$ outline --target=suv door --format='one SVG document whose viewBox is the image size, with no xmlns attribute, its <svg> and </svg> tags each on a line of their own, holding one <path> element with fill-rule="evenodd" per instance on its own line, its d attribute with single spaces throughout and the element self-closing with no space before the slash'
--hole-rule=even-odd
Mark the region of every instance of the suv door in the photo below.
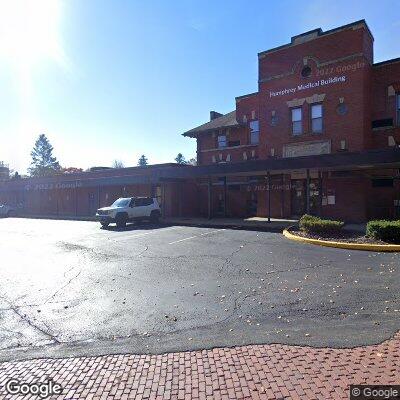
<svg viewBox="0 0 400 400">
<path fill-rule="evenodd" d="M 147 216 L 146 211 L 145 199 L 141 198 L 135 198 L 134 200 L 133 215 L 134 218 L 139 218 Z"/>
<path fill-rule="evenodd" d="M 129 216 L 129 218 L 134 218 L 136 217 L 137 209 L 135 202 L 136 204 L 136 199 L 132 198 L 129 204 L 129 207 L 127 211 Z"/>
</svg>

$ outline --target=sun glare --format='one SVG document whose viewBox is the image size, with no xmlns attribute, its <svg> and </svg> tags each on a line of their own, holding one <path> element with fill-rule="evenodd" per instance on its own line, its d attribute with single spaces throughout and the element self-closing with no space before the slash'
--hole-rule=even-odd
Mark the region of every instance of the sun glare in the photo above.
<svg viewBox="0 0 400 400">
<path fill-rule="evenodd" d="M 59 39 L 59 24 L 61 8 L 60 0 L 0 0 L 0 57 L 17 67 L 23 69 L 30 68 L 43 60 L 50 59 L 61 64 L 63 63 L 63 54 Z"/>
</svg>

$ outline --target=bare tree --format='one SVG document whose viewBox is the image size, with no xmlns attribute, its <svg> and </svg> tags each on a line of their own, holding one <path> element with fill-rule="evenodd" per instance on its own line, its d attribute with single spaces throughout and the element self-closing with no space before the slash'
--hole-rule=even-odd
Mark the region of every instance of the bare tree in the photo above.
<svg viewBox="0 0 400 400">
<path fill-rule="evenodd" d="M 112 168 L 116 168 L 116 169 L 120 168 L 124 168 L 125 166 L 123 162 L 123 161 L 115 159 L 112 164 Z"/>
</svg>

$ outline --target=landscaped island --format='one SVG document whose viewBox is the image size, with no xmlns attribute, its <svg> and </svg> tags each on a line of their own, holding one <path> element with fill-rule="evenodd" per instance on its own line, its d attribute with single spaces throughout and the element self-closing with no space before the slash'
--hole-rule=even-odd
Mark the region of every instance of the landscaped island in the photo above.
<svg viewBox="0 0 400 400">
<path fill-rule="evenodd" d="M 299 220 L 299 229 L 291 228 L 291 233 L 301 237 L 325 241 L 330 241 L 348 243 L 353 243 L 377 245 L 400 244 L 400 220 L 395 220 L 391 221 L 385 220 L 380 220 L 368 221 L 365 232 L 353 231 L 344 229 L 344 222 L 342 221 L 323 219 L 319 217 L 310 215 L 305 215 Z"/>
</svg>

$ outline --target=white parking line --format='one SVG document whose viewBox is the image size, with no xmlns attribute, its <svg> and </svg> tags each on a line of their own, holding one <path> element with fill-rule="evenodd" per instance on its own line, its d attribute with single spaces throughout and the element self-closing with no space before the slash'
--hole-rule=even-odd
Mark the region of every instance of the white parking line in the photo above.
<svg viewBox="0 0 400 400">
<path fill-rule="evenodd" d="M 111 240 L 115 241 L 118 241 L 130 239 L 144 236 L 155 233 L 161 233 L 166 231 L 173 230 L 181 228 L 180 226 L 173 226 L 175 227 L 163 228 L 159 229 L 155 229 L 149 232 L 144 233 L 135 235 L 127 235 L 120 237 L 114 238 Z"/>
<path fill-rule="evenodd" d="M 227 229 L 219 229 L 217 230 L 213 230 L 215 231 L 208 232 L 198 235 L 174 241 L 169 243 L 170 245 L 173 244 L 181 242 L 192 239 L 203 236 L 218 232 L 226 230 Z"/>
</svg>

